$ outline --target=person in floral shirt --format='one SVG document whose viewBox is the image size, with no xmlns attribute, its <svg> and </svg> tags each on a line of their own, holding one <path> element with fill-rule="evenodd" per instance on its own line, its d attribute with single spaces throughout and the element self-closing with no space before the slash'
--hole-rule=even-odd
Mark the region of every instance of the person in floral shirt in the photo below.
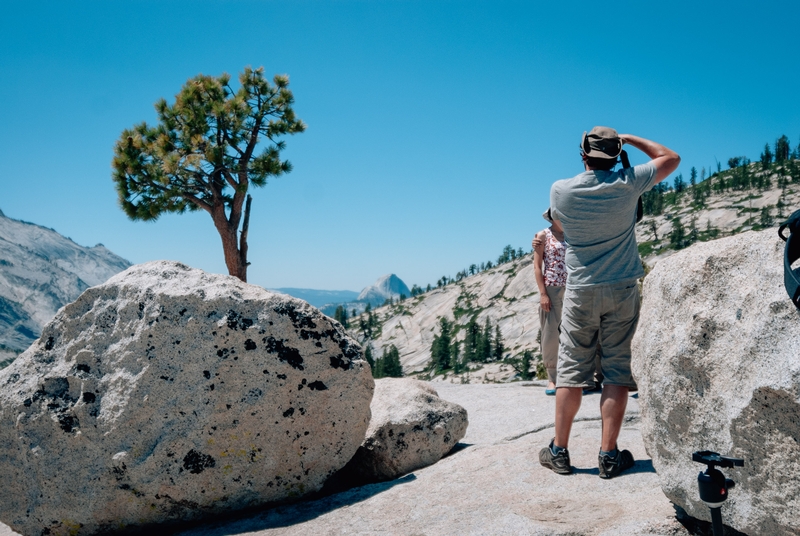
<svg viewBox="0 0 800 536">
<path fill-rule="evenodd" d="M 559 339 L 559 330 L 564 292 L 567 276 L 565 260 L 565 250 L 566 246 L 560 222 L 552 220 L 549 208 L 542 216 L 551 223 L 550 227 L 537 234 L 533 242 L 535 276 L 540 295 L 540 306 L 539 311 L 541 334 L 540 339 L 543 362 L 547 371 L 548 379 L 547 395 L 555 395 Z"/>
</svg>

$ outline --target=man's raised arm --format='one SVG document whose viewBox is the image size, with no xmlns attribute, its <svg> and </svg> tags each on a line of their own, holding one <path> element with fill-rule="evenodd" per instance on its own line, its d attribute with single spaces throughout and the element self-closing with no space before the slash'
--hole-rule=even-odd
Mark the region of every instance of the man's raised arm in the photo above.
<svg viewBox="0 0 800 536">
<path fill-rule="evenodd" d="M 655 179 L 655 183 L 659 183 L 676 170 L 681 160 L 680 156 L 675 152 L 668 148 L 655 142 L 636 136 L 628 134 L 623 134 L 619 136 L 623 144 L 629 144 L 645 153 L 650 158 L 655 166 L 657 171 Z"/>
</svg>

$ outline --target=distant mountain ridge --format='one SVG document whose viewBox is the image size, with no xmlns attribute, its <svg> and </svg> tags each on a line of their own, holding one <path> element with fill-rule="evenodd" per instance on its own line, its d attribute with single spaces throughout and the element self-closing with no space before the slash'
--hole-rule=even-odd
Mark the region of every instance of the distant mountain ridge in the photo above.
<svg viewBox="0 0 800 536">
<path fill-rule="evenodd" d="M 273 290 L 298 298 L 303 299 L 311 305 L 318 308 L 328 304 L 335 303 L 349 302 L 354 300 L 358 297 L 359 293 L 355 291 L 343 290 L 339 291 L 331 290 L 320 290 L 297 288 L 277 288 Z"/>
<path fill-rule="evenodd" d="M 44 324 L 51 320 L 59 308 L 73 301 L 87 288 L 101 283 L 115 274 L 128 268 L 132 263 L 116 255 L 100 244 L 90 248 L 81 246 L 51 229 L 31 223 L 6 217 L 0 210 L 0 362 L 13 357 L 28 347 L 39 335 Z"/>
<path fill-rule="evenodd" d="M 366 287 L 359 293 L 352 291 L 334 291 L 294 288 L 277 288 L 273 290 L 299 298 L 318 308 L 325 314 L 332 317 L 339 306 L 344 307 L 350 315 L 354 310 L 358 314 L 364 311 L 368 304 L 373 307 L 381 306 L 389 299 L 396 301 L 402 296 L 410 297 L 410 291 L 405 283 L 396 274 L 388 274 L 381 277 L 374 283 Z"/>
</svg>

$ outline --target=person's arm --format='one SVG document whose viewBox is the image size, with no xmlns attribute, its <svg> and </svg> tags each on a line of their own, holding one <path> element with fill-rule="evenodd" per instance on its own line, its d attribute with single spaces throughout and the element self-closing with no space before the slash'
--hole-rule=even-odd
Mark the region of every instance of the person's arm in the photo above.
<svg viewBox="0 0 800 536">
<path fill-rule="evenodd" d="M 656 175 L 653 184 L 659 183 L 676 170 L 681 160 L 680 156 L 675 152 L 668 148 L 655 142 L 636 136 L 628 134 L 623 134 L 619 136 L 623 144 L 629 144 L 645 153 L 649 157 L 656 168 Z"/>
<path fill-rule="evenodd" d="M 534 261 L 535 277 L 540 295 L 540 305 L 545 312 L 549 312 L 551 307 L 551 302 L 545 287 L 543 271 L 544 245 L 544 233 L 540 232 L 535 237 L 533 242 L 534 252 Z"/>
</svg>

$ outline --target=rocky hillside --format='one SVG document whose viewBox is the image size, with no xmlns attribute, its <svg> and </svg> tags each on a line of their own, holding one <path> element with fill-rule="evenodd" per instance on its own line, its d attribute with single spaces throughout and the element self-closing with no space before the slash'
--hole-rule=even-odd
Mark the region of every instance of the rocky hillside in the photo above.
<svg viewBox="0 0 800 536">
<path fill-rule="evenodd" d="M 373 330 L 373 339 L 369 342 L 378 356 L 391 345 L 398 347 L 405 374 L 425 370 L 430 359 L 432 339 L 438 332 L 438 318 L 443 317 L 456 322 L 456 340 L 463 340 L 465 335 L 463 328 L 473 317 L 480 326 L 488 318 L 492 326 L 499 325 L 508 355 L 520 355 L 524 350 L 537 348 L 539 298 L 534 276 L 531 254 L 522 257 L 403 301 L 376 309 L 375 315 L 378 320 L 378 329 Z M 352 333 L 359 337 L 362 343 L 366 342 L 363 333 L 358 331 L 359 322 L 359 318 L 351 320 Z"/>
<path fill-rule="evenodd" d="M 535 282 L 532 255 L 528 254 L 511 261 L 394 304 L 374 310 L 378 326 L 369 339 L 359 327 L 360 318 L 351 320 L 351 333 L 372 346 L 374 355 L 378 357 L 392 344 L 398 348 L 405 375 L 420 372 L 429 366 L 433 337 L 439 333 L 438 318 L 443 317 L 455 322 L 455 340 L 464 341 L 464 328 L 473 317 L 480 326 L 488 318 L 492 326 L 498 325 L 502 334 L 506 357 L 518 357 L 527 349 L 539 354 L 538 336 L 539 328 L 538 310 L 539 296 Z M 671 186 L 663 193 L 664 201 L 659 215 L 646 215 L 635 229 L 644 263 L 651 267 L 657 262 L 696 241 L 705 241 L 746 231 L 775 227 L 793 211 L 800 208 L 800 176 L 796 172 L 797 161 L 792 160 L 788 166 L 772 164 L 766 172 L 758 162 L 716 173 L 696 186 L 688 186 L 678 192 Z M 496 381 L 514 376 L 514 368 L 495 363 L 487 365 Z M 749 176 L 756 186 L 740 188 L 736 182 L 738 176 Z M 684 229 L 682 237 L 673 235 L 677 217 Z M 473 381 L 485 381 L 487 367 L 483 366 L 484 372 L 473 375 Z M 531 236 L 547 223 L 543 221 L 531 229 Z M 728 186 L 719 189 L 720 181 Z"/>
<path fill-rule="evenodd" d="M 9 218 L 0 211 L 0 363 L 6 363 L 26 348 L 40 335 L 42 326 L 53 318 L 58 309 L 76 299 L 86 288 L 102 283 L 113 275 L 129 267 L 130 263 L 110 251 L 100 244 L 90 248 L 81 246 L 51 229 L 30 223 Z"/>
<path fill-rule="evenodd" d="M 800 209 L 800 161 L 791 160 L 784 164 L 773 164 L 765 171 L 760 162 L 747 164 L 715 174 L 696 186 L 687 188 L 677 195 L 674 190 L 665 193 L 663 210 L 658 215 L 646 215 L 636 228 L 639 249 L 644 261 L 652 267 L 658 260 L 696 241 L 704 241 L 734 235 L 745 231 L 776 227 L 794 211 Z M 674 234 L 676 217 L 681 222 L 683 238 L 678 245 Z M 747 177 L 750 182 L 762 185 L 741 188 L 735 183 L 742 182 L 742 177 Z M 720 188 L 721 183 L 726 185 L 725 189 Z"/>
</svg>

